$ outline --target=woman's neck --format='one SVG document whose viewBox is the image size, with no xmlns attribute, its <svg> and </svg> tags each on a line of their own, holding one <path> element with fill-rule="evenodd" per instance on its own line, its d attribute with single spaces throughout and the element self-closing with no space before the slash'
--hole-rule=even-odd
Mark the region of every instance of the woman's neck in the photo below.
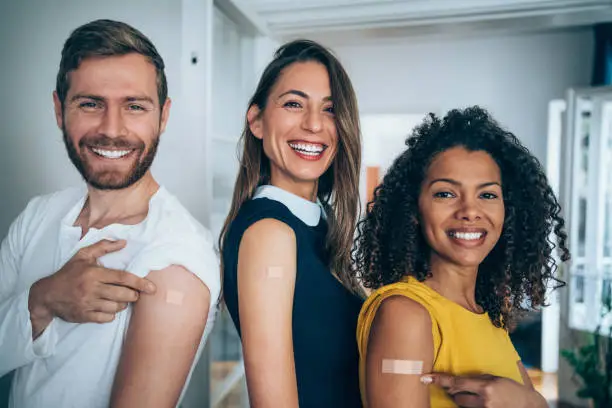
<svg viewBox="0 0 612 408">
<path fill-rule="evenodd" d="M 316 202 L 317 200 L 318 181 L 297 183 L 284 180 L 279 180 L 272 177 L 270 183 L 272 185 L 279 188 L 303 198 L 309 201 Z"/>
<path fill-rule="evenodd" d="M 446 298 L 475 313 L 482 313 L 482 308 L 477 304 L 475 296 L 476 283 L 478 271 L 478 267 L 457 265 L 434 255 L 430 261 L 431 274 L 424 283 Z"/>
</svg>

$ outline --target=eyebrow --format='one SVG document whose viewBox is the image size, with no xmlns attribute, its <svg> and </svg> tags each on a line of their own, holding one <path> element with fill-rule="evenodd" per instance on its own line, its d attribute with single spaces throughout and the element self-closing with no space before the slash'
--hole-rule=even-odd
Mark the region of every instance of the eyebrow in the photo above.
<svg viewBox="0 0 612 408">
<path fill-rule="evenodd" d="M 279 99 L 289 94 L 296 95 L 301 97 L 305 99 L 310 99 L 309 95 L 308 95 L 304 92 L 299 90 L 291 89 L 279 95 L 278 98 Z M 331 101 L 332 99 L 331 95 L 326 97 L 322 99 L 326 101 Z"/>
<path fill-rule="evenodd" d="M 443 182 L 451 184 L 456 186 L 460 186 L 463 184 L 458 181 L 453 179 L 447 178 L 440 178 L 432 180 L 429 184 L 429 187 L 438 182 Z M 500 187 L 501 187 L 501 183 L 494 181 L 490 181 L 492 182 L 486 182 L 479 185 L 478 188 L 482 188 L 491 186 L 496 185 Z"/>
<path fill-rule="evenodd" d="M 99 96 L 87 94 L 75 94 L 70 100 L 70 102 L 74 102 L 81 99 L 89 99 L 97 101 L 104 101 L 105 98 Z"/>
<path fill-rule="evenodd" d="M 76 94 L 69 100 L 72 102 L 83 99 L 87 99 L 96 101 L 101 102 L 105 102 L 106 98 L 96 95 L 88 94 Z M 123 99 L 126 102 L 147 102 L 153 104 L 155 104 L 152 98 L 145 96 L 129 96 Z"/>
<path fill-rule="evenodd" d="M 146 96 L 133 96 L 129 97 L 126 97 L 125 100 L 127 102 L 147 102 L 153 104 L 155 104 L 154 100 L 150 97 Z"/>
</svg>

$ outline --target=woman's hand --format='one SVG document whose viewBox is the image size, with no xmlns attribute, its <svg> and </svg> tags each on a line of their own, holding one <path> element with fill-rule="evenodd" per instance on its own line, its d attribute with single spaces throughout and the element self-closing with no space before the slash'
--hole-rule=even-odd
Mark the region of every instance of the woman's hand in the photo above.
<svg viewBox="0 0 612 408">
<path fill-rule="evenodd" d="M 544 408 L 548 406 L 544 398 L 536 391 L 511 379 L 489 375 L 457 376 L 440 373 L 433 373 L 421 377 L 421 381 L 425 384 L 436 384 L 445 390 L 458 406 L 466 408 L 505 408 L 509 407 L 518 408 Z"/>
</svg>

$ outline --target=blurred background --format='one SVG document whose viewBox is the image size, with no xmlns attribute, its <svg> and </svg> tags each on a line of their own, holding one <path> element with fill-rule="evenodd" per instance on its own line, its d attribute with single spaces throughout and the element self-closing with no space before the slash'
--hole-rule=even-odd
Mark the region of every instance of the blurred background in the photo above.
<svg viewBox="0 0 612 408">
<path fill-rule="evenodd" d="M 362 199 L 366 199 L 394 157 L 401 151 L 406 136 L 428 111 L 443 115 L 448 109 L 477 104 L 487 108 L 501 123 L 518 136 L 545 165 L 552 183 L 562 199 L 574 261 L 560 271 L 568 286 L 550 296 L 549 307 L 525 317 L 511 336 L 537 386 L 555 406 L 588 406 L 590 400 L 576 397 L 585 374 L 572 362 L 571 350 L 584 345 L 591 346 L 588 357 L 574 355 L 576 362 L 600 370 L 604 383 L 593 394 L 605 387 L 605 347 L 611 348 L 612 318 L 607 314 L 612 282 L 612 88 L 606 87 L 612 80 L 612 2 L 608 0 L 110 0 L 2 0 L 0 10 L 0 236 L 5 236 L 10 224 L 30 198 L 79 183 L 79 177 L 69 161 L 53 116 L 52 95 L 63 42 L 75 27 L 98 18 L 118 19 L 137 27 L 154 42 L 166 63 L 172 112 L 153 170 L 156 177 L 205 225 L 217 234 L 227 213 L 237 166 L 237 142 L 242 129 L 247 102 L 263 69 L 280 43 L 297 37 L 314 39 L 332 48 L 348 70 L 357 92 L 362 117 L 364 150 Z M 248 407 L 239 340 L 227 315 L 223 311 L 194 374 L 183 407 Z M 0 380 L 0 408 L 6 404 L 10 375 Z"/>
</svg>

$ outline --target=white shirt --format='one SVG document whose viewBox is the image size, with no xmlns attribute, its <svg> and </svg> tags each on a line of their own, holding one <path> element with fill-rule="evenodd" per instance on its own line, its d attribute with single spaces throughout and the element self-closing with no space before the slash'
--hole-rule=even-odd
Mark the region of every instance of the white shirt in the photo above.
<svg viewBox="0 0 612 408">
<path fill-rule="evenodd" d="M 313 227 L 318 225 L 322 215 L 325 219 L 325 213 L 321 203 L 319 200 L 315 203 L 278 187 L 271 185 L 263 185 L 256 188 L 253 198 L 254 199 L 266 198 L 280 202 L 288 208 L 291 212 L 294 215 L 304 223 L 309 226 Z"/>
<path fill-rule="evenodd" d="M 104 267 L 125 270 L 143 278 L 152 270 L 159 270 L 172 265 L 182 265 L 201 279 L 210 291 L 211 301 L 205 330 L 188 378 L 187 383 L 214 322 L 220 289 L 219 265 L 210 233 L 193 218 L 174 196 L 161 187 L 149 202 L 149 211 L 145 220 L 136 225 L 113 224 L 101 229 L 91 228 L 81 240 L 81 228 L 73 225 L 83 206 L 87 193 L 85 188 L 75 188 L 33 199 L 12 225 L 0 249 L 0 376 L 16 369 L 12 385 L 10 407 L 17 408 L 59 407 L 64 408 L 108 408 L 112 386 L 131 313 L 131 307 L 117 314 L 114 322 L 102 324 L 90 323 L 81 324 L 69 323 L 55 317 L 40 337 L 33 341 L 28 308 L 29 288 L 34 282 L 57 271 L 81 248 L 105 239 L 124 239 L 128 242 L 124 249 L 98 258 Z"/>
</svg>

